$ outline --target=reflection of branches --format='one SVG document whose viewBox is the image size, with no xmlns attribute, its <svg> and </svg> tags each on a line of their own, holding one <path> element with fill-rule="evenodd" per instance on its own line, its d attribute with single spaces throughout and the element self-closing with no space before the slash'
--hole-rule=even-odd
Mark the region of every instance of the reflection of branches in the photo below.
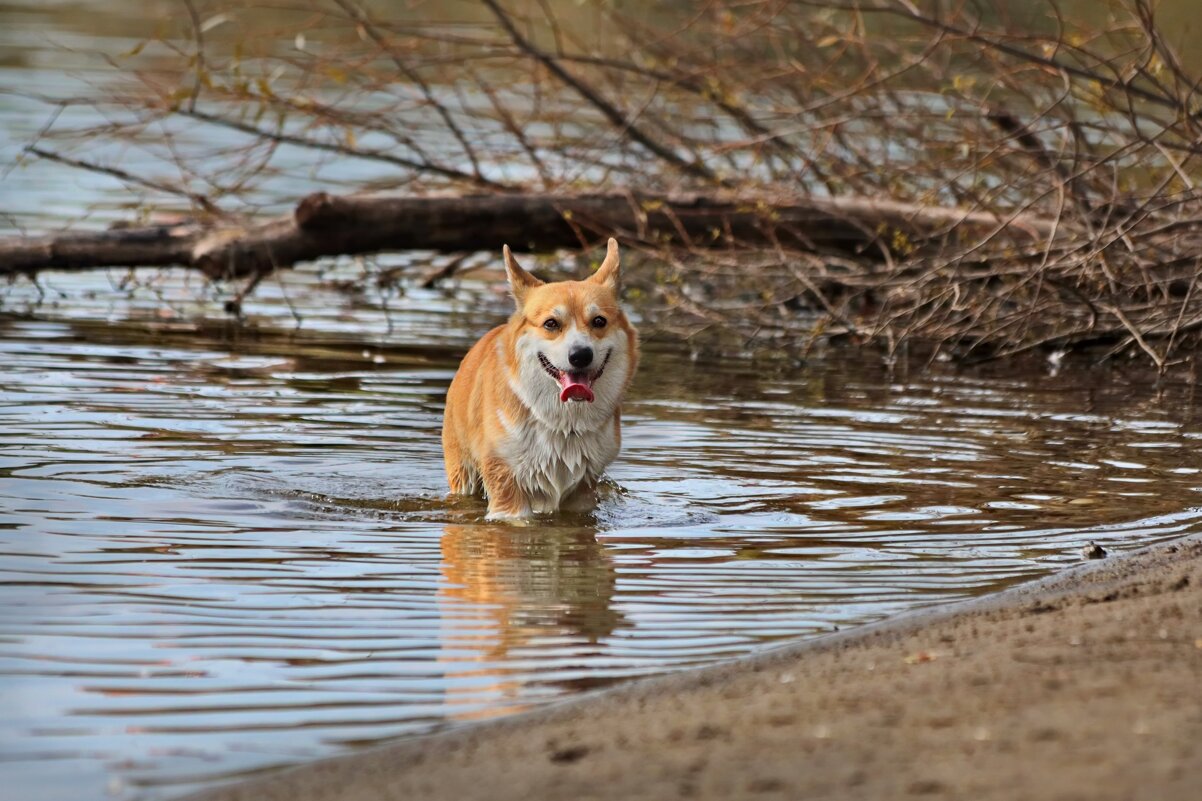
<svg viewBox="0 0 1202 801">
<path fill-rule="evenodd" d="M 1197 291 L 1202 243 L 1200 80 L 1159 28 L 1150 0 L 1119 0 L 1125 14 L 1094 27 L 1062 15 L 1053 3 L 1030 27 L 1014 30 L 990 3 L 918 5 L 905 0 L 776 0 L 739 6 L 723 0 L 681 7 L 536 3 L 528 17 L 499 0 L 453 6 L 418 0 L 418 9 L 367 13 L 358 0 L 336 0 L 331 12 L 255 8 L 250 0 L 214 0 L 252 29 L 234 46 L 206 29 L 190 0 L 184 0 L 193 39 L 175 45 L 173 68 L 127 70 L 133 84 L 96 101 L 124 111 L 76 137 L 123 143 L 179 167 L 175 182 L 121 164 L 106 168 L 43 146 L 27 152 L 111 175 L 146 190 L 190 197 L 201 209 L 245 210 L 281 174 L 311 176 L 310 163 L 279 145 L 387 164 L 405 172 L 370 186 L 461 187 L 513 194 L 538 188 L 567 194 L 586 187 L 645 199 L 626 232 L 655 261 L 646 284 L 680 329 L 723 326 L 796 343 L 810 340 L 816 315 L 838 331 L 895 345 L 916 336 L 980 358 L 1078 344 L 1130 347 L 1165 368 L 1202 340 L 1202 293 Z M 683 192 L 736 198 L 756 227 L 673 230 L 653 199 Z M 923 213 L 869 224 L 855 215 L 781 225 L 780 211 L 830 199 L 887 201 Z M 245 136 L 189 147 L 171 125 L 197 119 L 217 139 L 223 128 Z M 273 41 L 291 42 L 301 24 L 314 46 L 283 51 Z M 855 248 L 829 248 L 830 231 L 854 231 Z M 583 239 L 608 232 L 577 218 L 568 221 Z M 216 186 L 205 198 L 192 191 L 198 178 Z M 513 240 L 541 238 L 515 225 Z"/>
</svg>

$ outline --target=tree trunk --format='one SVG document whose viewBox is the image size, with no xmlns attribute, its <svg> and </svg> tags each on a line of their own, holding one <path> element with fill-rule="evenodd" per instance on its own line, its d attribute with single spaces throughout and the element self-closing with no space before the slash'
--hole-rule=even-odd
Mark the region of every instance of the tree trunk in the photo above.
<svg viewBox="0 0 1202 801">
<path fill-rule="evenodd" d="M 45 269 L 74 270 L 111 267 L 178 266 L 201 270 L 211 278 L 233 278 L 264 273 L 323 257 L 405 250 L 429 250 L 445 252 L 499 250 L 504 243 L 516 250 L 535 252 L 587 247 L 612 234 L 624 242 L 699 248 L 732 247 L 779 248 L 789 251 L 830 251 L 885 255 L 901 236 L 910 246 L 954 236 L 980 236 L 1004 229 L 1010 237 L 1029 241 L 1052 232 L 1052 221 L 1030 215 L 1002 218 L 990 213 L 859 198 L 806 198 L 775 203 L 734 197 L 630 194 L 504 194 L 445 197 L 339 197 L 320 192 L 305 197 L 290 216 L 252 225 L 187 223 L 57 235 L 43 238 L 0 240 L 0 275 L 32 274 Z"/>
</svg>

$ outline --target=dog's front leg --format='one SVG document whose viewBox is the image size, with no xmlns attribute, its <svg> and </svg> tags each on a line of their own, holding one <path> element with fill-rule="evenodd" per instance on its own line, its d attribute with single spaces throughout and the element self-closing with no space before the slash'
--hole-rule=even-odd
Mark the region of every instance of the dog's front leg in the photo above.
<svg viewBox="0 0 1202 801">
<path fill-rule="evenodd" d="M 491 457 L 485 460 L 482 473 L 483 484 L 488 501 L 488 519 L 521 520 L 529 518 L 532 513 L 530 499 L 518 484 L 508 464 L 500 457 Z"/>
</svg>

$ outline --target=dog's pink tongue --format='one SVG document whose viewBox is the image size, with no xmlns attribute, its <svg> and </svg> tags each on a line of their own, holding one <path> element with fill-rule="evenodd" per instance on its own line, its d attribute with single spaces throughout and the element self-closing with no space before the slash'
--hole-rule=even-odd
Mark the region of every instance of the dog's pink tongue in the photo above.
<svg viewBox="0 0 1202 801">
<path fill-rule="evenodd" d="M 575 400 L 582 400 L 592 403 L 594 399 L 594 394 L 587 380 L 575 377 L 565 371 L 558 377 L 561 388 L 560 401 L 565 402 Z"/>
</svg>

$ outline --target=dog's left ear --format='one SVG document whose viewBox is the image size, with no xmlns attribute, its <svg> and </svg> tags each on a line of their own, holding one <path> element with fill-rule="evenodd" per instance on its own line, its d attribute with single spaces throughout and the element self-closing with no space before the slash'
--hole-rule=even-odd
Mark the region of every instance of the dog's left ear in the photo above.
<svg viewBox="0 0 1202 801">
<path fill-rule="evenodd" d="M 619 249 L 616 239 L 611 237 L 608 241 L 607 254 L 599 269 L 587 280 L 604 285 L 616 294 L 620 293 L 621 285 L 621 279 Z"/>
<path fill-rule="evenodd" d="M 526 294 L 532 289 L 545 283 L 533 276 L 519 265 L 507 245 L 503 245 L 503 255 L 510 288 L 518 308 L 521 309 L 524 304 Z"/>
</svg>

